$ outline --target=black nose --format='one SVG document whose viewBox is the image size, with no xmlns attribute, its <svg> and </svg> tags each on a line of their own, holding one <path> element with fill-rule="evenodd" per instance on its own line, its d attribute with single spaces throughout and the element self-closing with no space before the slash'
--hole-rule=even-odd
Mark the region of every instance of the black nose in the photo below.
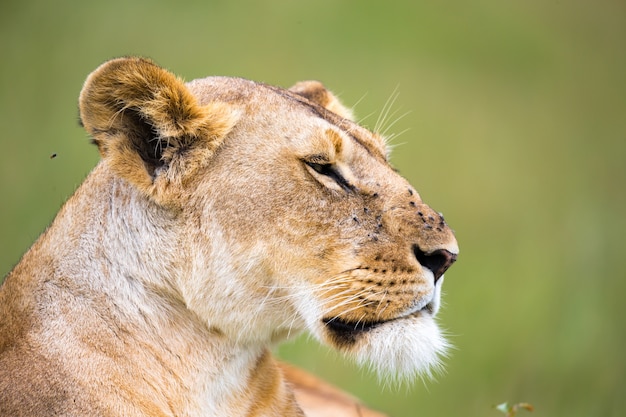
<svg viewBox="0 0 626 417">
<path fill-rule="evenodd" d="M 435 283 L 436 283 L 449 267 L 456 261 L 457 255 L 452 253 L 447 250 L 443 249 L 436 250 L 430 253 L 426 253 L 420 249 L 418 245 L 413 245 L 413 251 L 418 261 L 423 267 L 427 268 L 433 272 Z"/>
</svg>

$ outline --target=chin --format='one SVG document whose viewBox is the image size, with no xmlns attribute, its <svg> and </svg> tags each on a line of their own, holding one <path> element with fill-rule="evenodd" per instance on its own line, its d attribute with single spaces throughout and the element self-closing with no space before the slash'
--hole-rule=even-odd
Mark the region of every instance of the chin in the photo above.
<svg viewBox="0 0 626 417">
<path fill-rule="evenodd" d="M 443 336 L 434 318 L 429 312 L 421 311 L 408 316 L 373 325 L 347 326 L 343 324 L 327 324 L 322 330 L 323 334 L 322 338 L 327 344 L 347 354 L 355 359 L 357 363 L 373 369 L 383 381 L 394 383 L 411 382 L 418 376 L 432 376 L 433 371 L 437 372 L 442 369 L 441 358 L 445 357 L 450 345 Z"/>
<path fill-rule="evenodd" d="M 442 358 L 446 357 L 450 346 L 436 322 L 435 318 L 440 306 L 441 283 L 438 284 L 431 302 L 420 308 L 409 312 L 401 316 L 377 322 L 348 323 L 336 318 L 322 320 L 313 332 L 323 343 L 345 353 L 355 359 L 357 363 L 375 371 L 383 381 L 390 383 L 412 382 L 416 377 L 430 376 L 442 370 Z"/>
</svg>

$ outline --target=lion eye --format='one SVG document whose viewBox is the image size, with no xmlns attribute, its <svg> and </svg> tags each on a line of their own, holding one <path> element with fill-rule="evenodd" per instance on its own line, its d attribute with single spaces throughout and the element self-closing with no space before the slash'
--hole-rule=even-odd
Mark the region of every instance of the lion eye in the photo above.
<svg viewBox="0 0 626 417">
<path fill-rule="evenodd" d="M 330 179 L 340 186 L 343 189 L 347 191 L 352 191 L 354 188 L 352 184 L 351 184 L 344 178 L 336 167 L 336 166 L 330 163 L 320 163 L 308 161 L 304 161 L 312 170 L 321 175 Z"/>
<path fill-rule="evenodd" d="M 331 177 L 338 174 L 334 170 L 332 164 L 328 163 L 320 163 L 308 162 L 307 160 L 306 164 L 311 167 L 314 171 L 322 175 L 323 175 Z"/>
</svg>

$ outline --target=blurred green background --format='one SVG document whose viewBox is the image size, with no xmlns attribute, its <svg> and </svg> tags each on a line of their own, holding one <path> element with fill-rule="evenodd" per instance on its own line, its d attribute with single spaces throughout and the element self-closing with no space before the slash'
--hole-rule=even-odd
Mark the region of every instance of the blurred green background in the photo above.
<svg viewBox="0 0 626 417">
<path fill-rule="evenodd" d="M 131 54 L 146 55 L 188 80 L 209 75 L 241 76 L 286 87 L 301 79 L 320 79 L 349 105 L 353 105 L 366 126 L 373 127 L 388 99 L 398 93 L 386 125 L 395 134 L 393 163 L 414 184 L 431 207 L 443 211 L 462 245 L 459 261 L 446 275 L 445 304 L 440 321 L 455 345 L 445 373 L 435 379 L 396 389 L 379 385 L 374 376 L 304 337 L 280 347 L 277 353 L 360 396 L 367 404 L 396 416 L 497 416 L 491 405 L 505 401 L 527 401 L 535 404 L 537 416 L 618 416 L 626 414 L 625 244 L 626 180 L 626 5 L 623 1 L 539 0 L 415 1 L 324 0 L 314 1 L 66 1 L 4 0 L 0 6 L 0 277 L 8 272 L 98 160 L 97 152 L 77 123 L 77 97 L 86 75 L 107 58 Z"/>
</svg>

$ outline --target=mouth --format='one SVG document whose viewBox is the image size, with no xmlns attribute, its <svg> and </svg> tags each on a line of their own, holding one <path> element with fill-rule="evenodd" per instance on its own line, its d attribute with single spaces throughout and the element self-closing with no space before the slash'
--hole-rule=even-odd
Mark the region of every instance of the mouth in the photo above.
<svg viewBox="0 0 626 417">
<path fill-rule="evenodd" d="M 394 323 L 401 323 L 406 320 L 407 323 L 413 319 L 431 319 L 435 317 L 438 312 L 440 305 L 441 289 L 444 281 L 443 276 L 436 283 L 433 291 L 428 297 L 417 300 L 413 306 L 407 309 L 400 315 L 384 320 L 360 320 L 356 321 L 346 320 L 336 316 L 328 317 L 321 320 L 327 332 L 326 334 L 337 344 L 347 347 L 353 345 L 367 333 L 379 327 L 386 325 L 394 326 Z M 399 331 L 403 331 L 402 327 L 398 327 Z"/>
<path fill-rule="evenodd" d="M 387 320 L 371 321 L 362 321 L 354 322 L 344 320 L 338 317 L 325 318 L 321 320 L 334 336 L 345 341 L 355 341 L 358 336 L 382 325 L 402 320 L 408 318 L 424 315 L 433 316 L 436 309 L 434 301 L 432 301 L 421 308 L 411 310 L 404 314 Z"/>
<path fill-rule="evenodd" d="M 337 334 L 350 335 L 356 335 L 360 333 L 366 332 L 375 328 L 389 321 L 385 321 L 363 322 L 365 321 L 355 322 L 345 321 L 337 317 L 332 318 L 326 318 L 322 320 L 324 324 L 328 329 Z"/>
</svg>

